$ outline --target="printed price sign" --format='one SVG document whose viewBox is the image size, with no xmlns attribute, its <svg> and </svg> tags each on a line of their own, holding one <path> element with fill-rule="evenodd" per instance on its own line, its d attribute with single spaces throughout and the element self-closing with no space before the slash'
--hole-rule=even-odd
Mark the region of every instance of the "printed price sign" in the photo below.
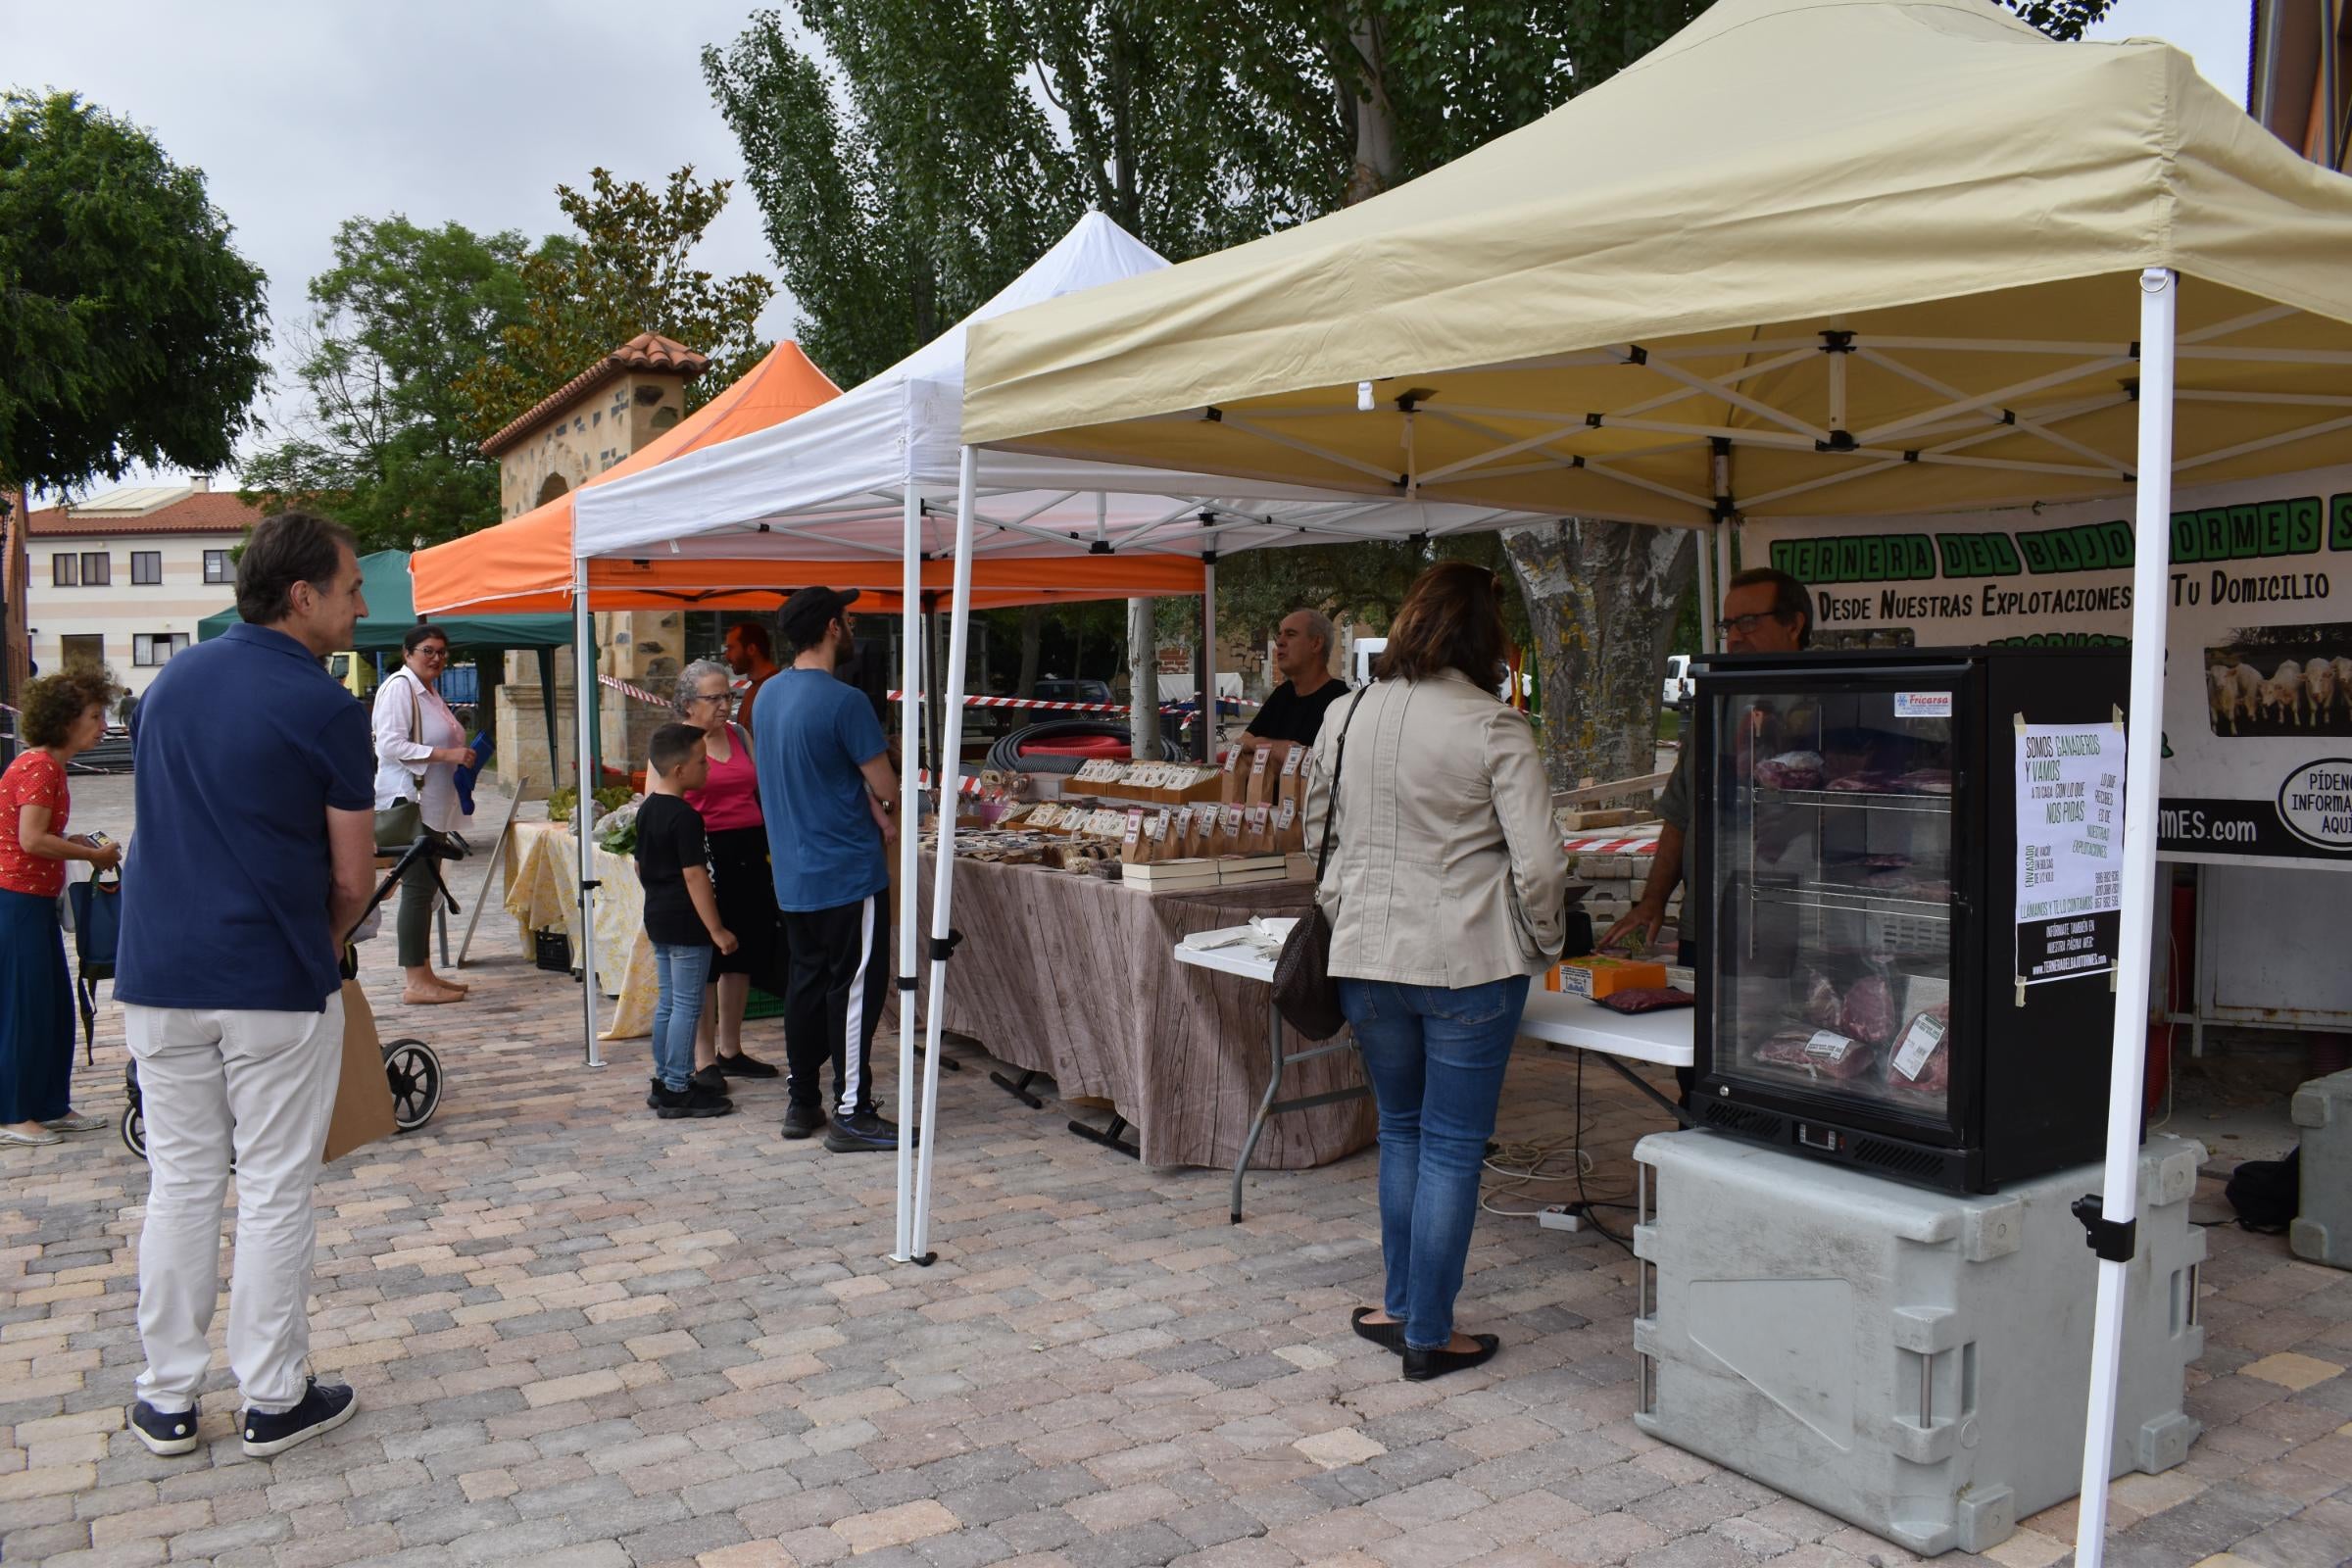
<svg viewBox="0 0 2352 1568">
<path fill-rule="evenodd" d="M 2106 972 L 2115 968 L 2120 930 L 2125 734 L 2121 725 L 2038 726 L 2017 724 L 2016 978 L 2021 986 Z"/>
</svg>

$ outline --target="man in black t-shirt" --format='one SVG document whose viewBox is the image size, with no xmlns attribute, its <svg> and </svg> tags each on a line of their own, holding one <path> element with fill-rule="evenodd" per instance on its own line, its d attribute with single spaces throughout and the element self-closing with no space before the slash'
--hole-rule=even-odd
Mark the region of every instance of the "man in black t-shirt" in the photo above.
<svg viewBox="0 0 2352 1568">
<path fill-rule="evenodd" d="M 1247 732 L 1267 740 L 1311 746 L 1318 736 L 1326 710 L 1348 689 L 1328 668 L 1335 633 L 1331 621 L 1317 611 L 1300 609 L 1282 620 L 1275 641 L 1274 663 L 1285 680 L 1272 691 Z"/>
</svg>

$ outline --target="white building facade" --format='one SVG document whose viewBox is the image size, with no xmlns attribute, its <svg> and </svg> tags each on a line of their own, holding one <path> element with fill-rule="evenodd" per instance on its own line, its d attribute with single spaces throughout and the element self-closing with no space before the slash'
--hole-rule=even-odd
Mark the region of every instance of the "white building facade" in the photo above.
<svg viewBox="0 0 2352 1568">
<path fill-rule="evenodd" d="M 232 492 L 215 493 L 202 478 L 184 484 L 122 487 L 63 508 L 34 511 L 27 520 L 28 618 L 32 662 L 44 674 L 75 664 L 104 664 L 133 696 L 142 693 L 171 656 L 195 642 L 199 620 L 234 604 L 234 549 L 261 514 Z"/>
</svg>

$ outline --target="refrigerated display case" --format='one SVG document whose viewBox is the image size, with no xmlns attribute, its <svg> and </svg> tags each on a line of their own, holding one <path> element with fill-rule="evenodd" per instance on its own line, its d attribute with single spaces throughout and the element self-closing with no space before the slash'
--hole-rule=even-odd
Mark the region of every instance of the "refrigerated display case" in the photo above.
<svg viewBox="0 0 2352 1568">
<path fill-rule="evenodd" d="M 2026 725 L 2112 725 L 2128 693 L 2128 658 L 2122 650 L 1992 649 L 1854 652 L 1711 658 L 1697 676 L 1691 876 L 1685 900 L 1698 922 L 1696 1082 L 1690 1108 L 1696 1124 L 1946 1191 L 1979 1192 L 2099 1157 L 2103 1140 L 2114 995 L 2105 969 L 2023 985 L 2018 948 L 2018 757 Z"/>
</svg>

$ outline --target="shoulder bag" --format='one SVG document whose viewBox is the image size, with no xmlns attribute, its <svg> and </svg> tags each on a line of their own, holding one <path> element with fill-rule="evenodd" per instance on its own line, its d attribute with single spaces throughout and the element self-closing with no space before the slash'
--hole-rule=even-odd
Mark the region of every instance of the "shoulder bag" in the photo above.
<svg viewBox="0 0 2352 1568">
<path fill-rule="evenodd" d="M 375 843 L 379 850 L 404 850 L 422 834 L 420 803 L 423 776 L 420 770 L 409 770 L 416 798 L 401 799 L 375 812 Z M 411 719 L 409 738 L 413 743 L 420 743 L 421 729 L 420 688 L 405 670 L 390 678 L 406 687 L 410 694 Z"/>
<path fill-rule="evenodd" d="M 1352 699 L 1336 747 L 1331 795 L 1316 868 L 1317 898 L 1292 930 L 1278 958 L 1272 984 L 1274 1004 L 1286 1022 L 1307 1040 L 1325 1040 L 1336 1034 L 1347 1023 L 1336 981 L 1328 974 L 1333 929 L 1319 903 L 1319 893 L 1336 839 L 1341 779 L 1344 772 L 1347 734 L 1367 688 Z"/>
</svg>

